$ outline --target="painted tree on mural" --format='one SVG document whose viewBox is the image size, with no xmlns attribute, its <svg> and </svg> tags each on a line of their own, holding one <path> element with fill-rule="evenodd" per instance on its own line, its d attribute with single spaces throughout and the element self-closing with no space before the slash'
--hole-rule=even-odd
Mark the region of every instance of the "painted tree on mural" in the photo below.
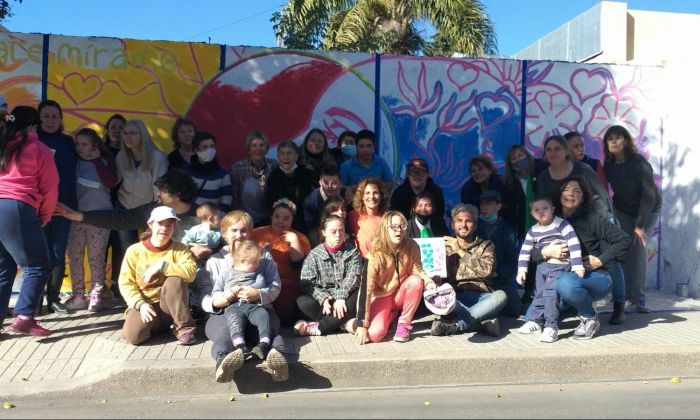
<svg viewBox="0 0 700 420">
<path fill-rule="evenodd" d="M 449 55 L 460 53 L 470 56 L 482 56 L 497 53 L 496 37 L 493 24 L 479 0 L 289 0 L 286 6 L 271 19 L 278 41 L 287 48 L 300 49 L 318 49 L 360 52 L 372 52 L 411 55 L 425 54 L 430 55 Z M 432 26 L 436 29 L 432 40 L 426 39 L 424 31 L 419 29 L 421 22 Z"/>
</svg>

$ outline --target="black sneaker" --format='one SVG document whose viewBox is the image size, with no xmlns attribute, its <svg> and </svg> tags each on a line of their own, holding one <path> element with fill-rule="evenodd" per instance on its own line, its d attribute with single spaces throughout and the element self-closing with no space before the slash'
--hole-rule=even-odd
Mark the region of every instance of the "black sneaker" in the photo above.
<svg viewBox="0 0 700 420">
<path fill-rule="evenodd" d="M 244 361 L 244 355 L 243 346 L 239 346 L 232 352 L 228 353 L 222 352 L 217 355 L 217 362 L 215 374 L 215 381 L 221 383 L 226 383 L 232 381 L 234 372 L 242 366 Z"/>
<path fill-rule="evenodd" d="M 434 336 L 440 336 L 460 334 L 464 331 L 461 327 L 458 322 L 445 322 L 439 319 L 432 322 L 430 333 Z"/>
<path fill-rule="evenodd" d="M 263 342 L 255 346 L 251 349 L 251 354 L 258 358 L 261 361 L 266 359 L 268 354 L 270 350 L 270 344 L 268 343 Z"/>
<path fill-rule="evenodd" d="M 479 332 L 492 336 L 497 337 L 500 335 L 500 326 L 499 321 L 497 317 L 481 321 L 480 326 Z"/>
</svg>

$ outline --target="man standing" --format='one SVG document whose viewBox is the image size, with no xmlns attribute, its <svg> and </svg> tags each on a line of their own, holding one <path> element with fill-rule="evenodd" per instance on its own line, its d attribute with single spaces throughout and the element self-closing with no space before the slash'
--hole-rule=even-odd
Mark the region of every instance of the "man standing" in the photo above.
<svg viewBox="0 0 700 420">
<path fill-rule="evenodd" d="M 432 179 L 429 175 L 429 170 L 427 162 L 422 159 L 412 159 L 407 163 L 406 170 L 406 177 L 403 183 L 393 192 L 390 202 L 390 209 L 400 211 L 407 219 L 411 218 L 412 205 L 416 196 L 421 193 L 426 192 L 430 193 L 433 198 L 433 211 L 430 223 L 434 225 L 440 221 L 440 225 L 444 225 L 445 211 L 445 204 L 443 191 Z"/>
<path fill-rule="evenodd" d="M 362 130 L 356 134 L 357 155 L 346 161 L 340 166 L 340 179 L 344 185 L 355 187 L 362 180 L 369 177 L 378 178 L 382 180 L 385 191 L 390 192 L 393 188 L 394 184 L 392 172 L 387 163 L 379 156 L 375 154 L 375 133 L 369 130 Z"/>
<path fill-rule="evenodd" d="M 457 237 L 445 237 L 447 260 L 448 281 L 455 287 L 457 304 L 453 313 L 434 321 L 431 328 L 431 334 L 435 336 L 457 334 L 474 331 L 496 336 L 500 335 L 500 328 L 496 316 L 506 304 L 507 298 L 506 293 L 493 287 L 496 263 L 495 248 L 491 241 L 481 239 L 475 234 L 479 212 L 472 204 L 458 204 L 451 211 L 453 229 Z"/>
</svg>

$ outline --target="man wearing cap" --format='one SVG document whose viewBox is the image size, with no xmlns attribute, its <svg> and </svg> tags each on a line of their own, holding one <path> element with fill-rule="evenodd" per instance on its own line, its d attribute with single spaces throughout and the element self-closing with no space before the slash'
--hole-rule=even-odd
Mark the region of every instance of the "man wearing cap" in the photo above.
<svg viewBox="0 0 700 420">
<path fill-rule="evenodd" d="M 184 245 L 171 239 L 179 219 L 174 209 L 166 206 L 158 206 L 153 209 L 147 223 L 150 230 L 150 236 L 128 248 L 125 254 L 119 279 L 120 291 L 127 305 L 126 318 L 122 331 L 122 337 L 131 344 L 136 345 L 147 341 L 153 333 L 166 332 L 174 325 L 173 331 L 180 345 L 191 345 L 197 343 L 194 336 L 195 324 L 189 309 L 188 284 L 194 280 L 196 269 L 196 263 L 189 249 Z"/>
<path fill-rule="evenodd" d="M 382 179 L 385 192 L 391 191 L 394 185 L 393 174 L 387 163 L 379 156 L 375 154 L 375 133 L 369 130 L 362 130 L 356 134 L 357 155 L 353 157 L 342 164 L 340 168 L 340 179 L 343 185 L 355 187 L 362 180 L 369 177 Z"/>
<path fill-rule="evenodd" d="M 419 193 L 426 192 L 430 193 L 433 198 L 433 212 L 429 223 L 434 226 L 440 226 L 445 225 L 445 203 L 443 191 L 432 179 L 429 175 L 429 170 L 427 162 L 423 159 L 416 158 L 409 161 L 406 166 L 406 177 L 403 182 L 393 193 L 390 200 L 390 209 L 400 211 L 409 221 L 411 218 L 412 206 L 416 197 Z"/>
<path fill-rule="evenodd" d="M 499 215 L 502 199 L 500 192 L 493 190 L 487 190 L 480 196 L 480 208 L 481 212 L 477 226 L 477 236 L 482 239 L 489 240 L 494 244 L 496 256 L 496 276 L 493 280 L 493 287 L 506 293 L 508 299 L 506 305 L 501 312 L 504 315 L 517 318 L 521 313 L 522 309 L 521 299 L 513 282 L 517 271 L 517 264 L 519 249 L 519 241 L 515 232 Z"/>
</svg>

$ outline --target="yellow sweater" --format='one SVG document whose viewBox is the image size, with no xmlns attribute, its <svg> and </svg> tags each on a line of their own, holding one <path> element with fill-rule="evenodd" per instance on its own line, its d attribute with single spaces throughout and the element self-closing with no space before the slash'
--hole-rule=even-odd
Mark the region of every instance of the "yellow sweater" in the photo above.
<svg viewBox="0 0 700 420">
<path fill-rule="evenodd" d="M 142 300 L 147 303 L 154 304 L 159 302 L 161 289 L 166 277 L 179 277 L 189 284 L 194 280 L 196 269 L 196 263 L 189 249 L 185 245 L 172 240 L 168 247 L 160 251 L 156 250 L 149 243 L 150 249 L 144 241 L 131 245 L 126 251 L 121 268 L 119 280 L 119 289 L 128 307 L 134 308 L 137 303 Z M 149 267 L 161 261 L 167 262 L 164 275 L 159 277 L 145 289 L 143 286 L 143 274 Z"/>
</svg>

